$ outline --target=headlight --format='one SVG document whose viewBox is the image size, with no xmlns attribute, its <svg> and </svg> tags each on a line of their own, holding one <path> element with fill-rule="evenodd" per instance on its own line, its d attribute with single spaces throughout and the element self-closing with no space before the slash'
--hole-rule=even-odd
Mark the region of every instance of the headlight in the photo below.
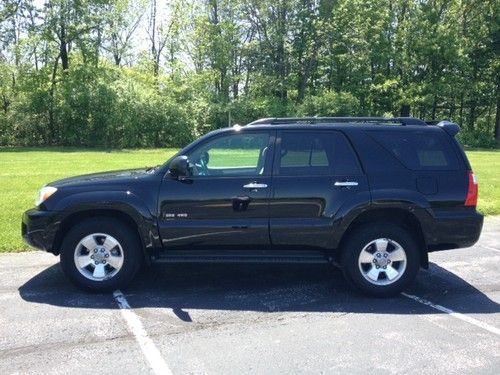
<svg viewBox="0 0 500 375">
<path fill-rule="evenodd" d="M 57 188 L 49 186 L 46 186 L 41 189 L 40 190 L 38 196 L 36 200 L 36 207 L 44 202 L 52 195 L 57 191 Z"/>
</svg>

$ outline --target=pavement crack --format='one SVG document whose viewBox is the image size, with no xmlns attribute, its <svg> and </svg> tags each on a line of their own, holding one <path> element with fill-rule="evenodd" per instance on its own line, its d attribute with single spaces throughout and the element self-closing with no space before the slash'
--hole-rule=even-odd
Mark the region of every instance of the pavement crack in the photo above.
<svg viewBox="0 0 500 375">
<path fill-rule="evenodd" d="M 11 357 L 15 357 L 20 355 L 24 355 L 42 352 L 49 350 L 58 350 L 62 347 L 66 348 L 73 348 L 81 346 L 86 346 L 90 344 L 99 344 L 111 341 L 126 341 L 130 339 L 132 341 L 134 340 L 133 335 L 126 333 L 127 334 L 117 335 L 109 338 L 93 340 L 82 340 L 77 342 L 64 340 L 47 343 L 35 344 L 4 349 L 0 350 L 0 359 L 7 359 Z"/>
</svg>

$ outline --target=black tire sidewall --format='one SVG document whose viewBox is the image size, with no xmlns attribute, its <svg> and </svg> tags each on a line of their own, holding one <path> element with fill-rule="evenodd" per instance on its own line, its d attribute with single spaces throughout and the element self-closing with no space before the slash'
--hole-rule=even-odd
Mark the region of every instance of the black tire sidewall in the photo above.
<svg viewBox="0 0 500 375">
<path fill-rule="evenodd" d="M 418 272 L 420 265 L 420 255 L 417 243 L 409 231 L 393 224 L 375 224 L 361 227 L 355 230 L 350 234 L 343 247 L 341 262 L 344 274 L 349 283 L 362 292 L 368 295 L 379 297 L 393 296 L 402 291 L 414 280 Z M 389 285 L 375 285 L 366 280 L 359 269 L 358 260 L 360 254 L 363 248 L 369 243 L 377 238 L 388 238 L 393 240 L 400 244 L 404 249 L 406 253 L 407 261 L 406 268 L 402 276 L 395 282 Z"/>
<path fill-rule="evenodd" d="M 142 254 L 140 250 L 140 243 L 138 237 L 130 226 L 118 220 L 107 218 L 97 218 L 86 220 L 78 224 L 69 230 L 62 242 L 60 258 L 63 271 L 68 278 L 79 287 L 88 291 L 99 292 L 106 292 L 121 288 L 130 283 L 140 267 L 142 263 Z M 113 236 L 121 245 L 124 255 L 124 261 L 122 267 L 118 273 L 109 280 L 99 281 L 90 280 L 81 274 L 77 268 L 74 261 L 74 255 L 75 249 L 80 240 L 92 233 L 103 233 Z"/>
</svg>

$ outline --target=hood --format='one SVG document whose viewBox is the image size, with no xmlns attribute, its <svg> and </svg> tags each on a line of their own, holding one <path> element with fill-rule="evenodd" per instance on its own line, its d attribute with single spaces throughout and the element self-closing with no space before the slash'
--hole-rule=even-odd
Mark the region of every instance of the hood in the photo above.
<svg viewBox="0 0 500 375">
<path fill-rule="evenodd" d="M 85 185 L 118 184 L 122 184 L 128 182 L 133 182 L 139 179 L 145 178 L 155 173 L 158 169 L 150 168 L 143 168 L 139 169 L 134 169 L 103 172 L 90 174 L 77 176 L 54 181 L 46 185 L 57 187 L 63 187 L 67 186 L 76 187 L 79 185 Z"/>
</svg>

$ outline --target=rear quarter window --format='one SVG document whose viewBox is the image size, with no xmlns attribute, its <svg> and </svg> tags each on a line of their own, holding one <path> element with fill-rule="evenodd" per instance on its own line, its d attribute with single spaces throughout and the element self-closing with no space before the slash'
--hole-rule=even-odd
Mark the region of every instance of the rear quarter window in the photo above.
<svg viewBox="0 0 500 375">
<path fill-rule="evenodd" d="M 455 170 L 459 169 L 458 158 L 451 145 L 447 135 L 440 132 L 419 132 L 403 131 L 385 130 L 383 131 L 368 131 L 369 135 L 378 143 L 386 149 L 406 167 L 413 170 Z"/>
</svg>

